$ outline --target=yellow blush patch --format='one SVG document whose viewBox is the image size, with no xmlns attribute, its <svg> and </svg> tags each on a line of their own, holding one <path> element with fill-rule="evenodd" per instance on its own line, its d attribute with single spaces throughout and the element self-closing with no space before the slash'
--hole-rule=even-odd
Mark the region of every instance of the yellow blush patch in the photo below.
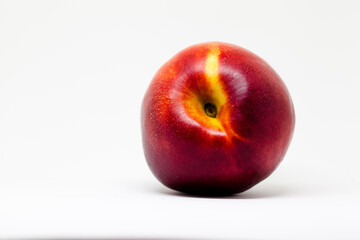
<svg viewBox="0 0 360 240">
<path fill-rule="evenodd" d="M 220 49 L 216 46 L 212 46 L 207 54 L 206 59 L 204 70 L 205 80 L 206 80 L 203 84 L 203 89 L 196 91 L 191 90 L 193 89 L 187 89 L 184 93 L 184 106 L 189 116 L 190 116 L 200 124 L 206 128 L 221 132 L 226 134 L 225 130 L 219 116 L 222 110 L 222 106 L 226 103 L 226 97 L 225 93 L 222 88 L 219 78 L 218 67 L 219 69 L 219 61 Z M 207 116 L 204 107 L 208 101 L 216 106 L 218 114 L 218 117 L 214 118 Z"/>
<path fill-rule="evenodd" d="M 229 137 L 236 137 L 240 139 L 242 138 L 237 135 L 231 127 L 230 120 L 230 109 L 227 103 L 228 101 L 228 97 L 223 87 L 223 84 L 220 80 L 219 69 L 219 57 L 221 53 L 219 46 L 214 45 L 209 50 L 206 57 L 204 71 L 205 81 L 201 83 L 202 89 L 194 89 L 188 88 L 183 91 L 183 101 L 187 114 L 198 123 L 208 129 Z M 217 114 L 214 118 L 207 115 L 205 109 L 205 104 L 210 103 L 215 105 L 217 110 Z"/>
<path fill-rule="evenodd" d="M 219 80 L 219 74 L 218 70 L 219 66 L 219 61 L 220 49 L 215 46 L 210 49 L 210 50 L 207 56 L 206 62 L 205 65 L 205 75 L 210 88 L 212 97 L 214 101 L 214 105 L 215 103 L 219 109 L 221 108 L 223 104 L 225 104 L 226 100 L 226 96 L 223 89 L 220 81 Z"/>
</svg>

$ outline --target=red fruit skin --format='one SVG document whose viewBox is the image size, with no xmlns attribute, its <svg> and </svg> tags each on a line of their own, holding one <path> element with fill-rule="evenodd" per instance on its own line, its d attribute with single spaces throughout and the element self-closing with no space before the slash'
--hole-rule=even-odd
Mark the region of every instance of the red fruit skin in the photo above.
<svg viewBox="0 0 360 240">
<path fill-rule="evenodd" d="M 292 137 L 295 123 L 295 116 L 292 101 L 286 86 L 276 72 L 262 59 L 245 49 L 231 44 L 216 42 L 210 42 L 192 46 L 181 51 L 161 67 L 154 77 L 144 97 L 141 112 L 141 121 L 143 145 L 146 160 L 151 170 L 158 180 L 171 189 L 195 195 L 225 195 L 238 193 L 247 190 L 267 177 L 274 171 L 284 157 Z M 200 104 L 222 98 L 226 98 L 226 102 L 218 110 L 218 120 L 210 119 L 206 114 L 202 115 L 201 110 L 193 110 L 192 104 L 196 105 L 199 98 Z M 209 84 L 209 74 L 218 77 L 213 85 Z M 219 86 L 223 89 L 217 94 L 216 88 L 210 86 Z M 210 121 L 219 121 L 219 130 L 216 123 Z"/>
</svg>

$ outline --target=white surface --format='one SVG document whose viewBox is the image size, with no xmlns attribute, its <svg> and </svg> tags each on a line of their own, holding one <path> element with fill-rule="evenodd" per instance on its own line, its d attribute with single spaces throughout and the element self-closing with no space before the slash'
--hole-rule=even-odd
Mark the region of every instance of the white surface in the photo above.
<svg viewBox="0 0 360 240">
<path fill-rule="evenodd" d="M 360 27 L 359 2 L 333 1 L 284 2 L 254 1 L 229 2 L 225 1 L 180 1 L 176 2 L 156 1 L 100 2 L 86 1 L 23 1 L 1 1 L 0 6 L 0 237 L 40 237 L 149 238 L 222 239 L 226 238 L 247 239 L 360 239 L 359 219 L 360 211 L 360 156 L 359 152 L 360 118 L 360 63 Z M 227 198 L 198 198 L 175 194 L 161 185 L 150 173 L 142 153 L 139 117 L 142 97 L 152 77 L 161 65 L 176 53 L 189 45 L 210 40 L 229 42 L 245 47 L 265 59 L 280 75 L 288 86 L 295 105 L 297 120 L 293 141 L 283 162 L 273 175 L 246 193 Z"/>
</svg>

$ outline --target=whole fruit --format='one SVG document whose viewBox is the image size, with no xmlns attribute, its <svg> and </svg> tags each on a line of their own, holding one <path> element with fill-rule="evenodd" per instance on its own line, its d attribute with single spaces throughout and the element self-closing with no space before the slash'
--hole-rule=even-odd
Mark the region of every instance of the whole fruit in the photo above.
<svg viewBox="0 0 360 240">
<path fill-rule="evenodd" d="M 161 67 L 152 80 L 143 100 L 141 112 L 141 122 L 144 152 L 148 165 L 158 180 L 171 189 L 197 195 L 224 195 L 237 193 L 247 190 L 267 177 L 272 173 L 284 157 L 292 137 L 295 121 L 294 109 L 288 90 L 279 76 L 264 60 L 247 50 L 231 44 L 210 42 L 192 46 L 181 51 Z"/>
</svg>

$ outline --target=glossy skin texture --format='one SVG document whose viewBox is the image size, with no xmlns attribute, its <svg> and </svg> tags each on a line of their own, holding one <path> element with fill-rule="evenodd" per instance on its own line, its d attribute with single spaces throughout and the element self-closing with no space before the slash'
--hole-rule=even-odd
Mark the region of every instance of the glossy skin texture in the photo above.
<svg viewBox="0 0 360 240">
<path fill-rule="evenodd" d="M 158 180 L 171 189 L 197 195 L 224 195 L 237 193 L 247 190 L 267 177 L 272 173 L 284 157 L 292 137 L 295 121 L 293 105 L 287 89 L 282 80 L 266 62 L 249 51 L 234 45 L 216 42 L 211 42 L 192 46 L 181 51 L 161 67 L 154 77 L 143 99 L 141 114 L 141 121 L 144 153 L 149 166 Z M 216 107 L 217 113 L 215 118 L 207 115 L 204 107 L 209 102 Z"/>
</svg>

